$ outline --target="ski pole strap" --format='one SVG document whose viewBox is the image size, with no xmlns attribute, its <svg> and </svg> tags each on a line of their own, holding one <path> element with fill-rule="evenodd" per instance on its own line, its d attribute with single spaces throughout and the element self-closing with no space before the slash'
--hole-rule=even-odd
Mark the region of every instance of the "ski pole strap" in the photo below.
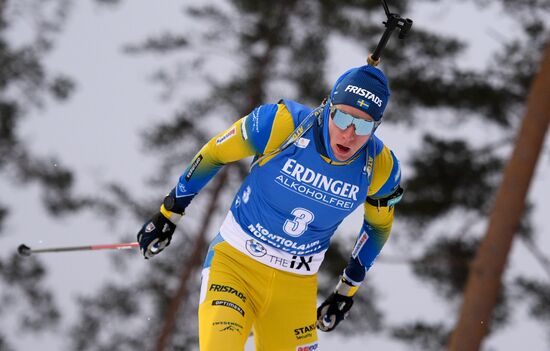
<svg viewBox="0 0 550 351">
<path fill-rule="evenodd" d="M 399 202 L 402 198 L 404 191 L 404 189 L 399 185 L 397 189 L 390 195 L 386 197 L 376 199 L 369 197 L 366 198 L 366 201 L 370 204 L 377 207 L 377 208 L 384 207 L 389 207 L 393 206 Z"/>
<path fill-rule="evenodd" d="M 311 111 L 308 115 L 298 126 L 287 138 L 280 146 L 268 153 L 260 156 L 254 160 L 250 167 L 250 170 L 257 164 L 266 158 L 273 156 L 282 151 L 295 142 L 310 129 L 313 125 L 315 121 L 321 114 L 325 105 L 323 104 Z"/>
</svg>

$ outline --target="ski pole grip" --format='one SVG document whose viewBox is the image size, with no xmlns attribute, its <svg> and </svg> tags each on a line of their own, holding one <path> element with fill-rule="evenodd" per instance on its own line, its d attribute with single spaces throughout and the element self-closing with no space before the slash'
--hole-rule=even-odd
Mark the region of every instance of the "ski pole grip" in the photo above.
<svg viewBox="0 0 550 351">
<path fill-rule="evenodd" d="M 380 39 L 378 44 L 373 53 L 368 56 L 367 61 L 368 65 L 376 66 L 379 64 L 382 51 L 383 51 L 387 44 L 392 34 L 395 29 L 399 29 L 399 39 L 404 39 L 412 27 L 413 21 L 408 18 L 403 18 L 397 14 L 387 13 L 388 17 L 387 21 L 383 22 L 386 28 Z"/>
</svg>

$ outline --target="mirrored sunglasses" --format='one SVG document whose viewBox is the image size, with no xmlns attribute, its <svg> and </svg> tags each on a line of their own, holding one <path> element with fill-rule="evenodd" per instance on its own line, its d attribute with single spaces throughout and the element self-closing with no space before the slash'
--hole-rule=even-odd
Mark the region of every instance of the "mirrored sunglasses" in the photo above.
<svg viewBox="0 0 550 351">
<path fill-rule="evenodd" d="M 331 105 L 330 114 L 333 121 L 335 125 L 339 128 L 343 130 L 347 129 L 353 123 L 355 130 L 355 134 L 361 136 L 370 135 L 373 131 L 376 125 L 376 121 L 369 121 L 355 117 L 338 109 Z"/>
</svg>

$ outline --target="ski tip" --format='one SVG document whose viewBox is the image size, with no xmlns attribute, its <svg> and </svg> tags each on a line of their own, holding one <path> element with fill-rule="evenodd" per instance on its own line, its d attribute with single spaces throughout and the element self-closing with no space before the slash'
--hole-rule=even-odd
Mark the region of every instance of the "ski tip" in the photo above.
<svg viewBox="0 0 550 351">
<path fill-rule="evenodd" d="M 23 256 L 27 256 L 25 257 L 31 256 L 31 252 L 32 254 L 30 247 L 27 246 L 23 244 L 21 244 L 18 248 L 17 250 L 20 255 Z"/>
</svg>

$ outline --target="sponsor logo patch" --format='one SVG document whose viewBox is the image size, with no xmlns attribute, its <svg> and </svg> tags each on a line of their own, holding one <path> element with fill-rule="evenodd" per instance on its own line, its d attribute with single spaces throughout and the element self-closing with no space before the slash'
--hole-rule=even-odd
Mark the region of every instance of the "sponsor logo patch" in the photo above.
<svg viewBox="0 0 550 351">
<path fill-rule="evenodd" d="M 366 171 L 368 176 L 370 177 L 371 175 L 374 162 L 374 159 L 370 156 L 369 155 L 368 159 Z"/>
<path fill-rule="evenodd" d="M 262 241 L 267 243 L 276 248 L 292 254 L 300 255 L 302 256 L 320 249 L 321 245 L 320 240 L 315 240 L 308 243 L 301 243 L 276 234 L 272 233 L 261 225 L 260 223 L 256 223 L 256 225 L 249 224 L 247 228 L 252 235 Z M 286 262 L 285 265 L 276 263 L 287 268 L 291 261 L 280 258 Z"/>
<path fill-rule="evenodd" d="M 267 251 L 265 247 L 260 243 L 252 239 L 250 239 L 246 241 L 246 248 L 249 253 L 253 256 L 258 257 L 262 257 L 266 255 Z"/>
<path fill-rule="evenodd" d="M 257 133 L 259 133 L 259 115 L 261 108 L 261 106 L 252 112 L 252 131 L 254 131 Z"/>
<path fill-rule="evenodd" d="M 153 222 L 149 222 L 146 227 L 145 230 L 145 232 L 149 233 L 153 231 L 154 229 L 155 231 L 155 226 Z"/>
<path fill-rule="evenodd" d="M 358 186 L 353 184 L 347 183 L 337 179 L 333 179 L 304 166 L 293 159 L 289 158 L 281 170 L 281 172 L 289 176 L 296 181 L 302 184 L 307 184 L 314 188 L 318 189 L 324 192 L 327 192 L 335 196 L 346 199 L 357 200 L 357 194 L 359 190 Z"/>
<path fill-rule="evenodd" d="M 212 306 L 220 306 L 227 307 L 233 309 L 239 313 L 243 316 L 245 315 L 245 313 L 243 309 L 239 306 L 236 304 L 229 301 L 223 300 L 213 300 L 212 302 Z"/>
<path fill-rule="evenodd" d="M 311 270 L 309 265 L 312 261 L 312 256 L 306 257 L 308 258 L 301 256 L 293 256 L 290 264 L 290 268 L 292 268 L 298 270 L 302 269 L 303 266 L 307 271 Z"/>
<path fill-rule="evenodd" d="M 301 148 L 305 148 L 309 145 L 310 141 L 309 139 L 304 138 L 300 138 L 294 143 L 297 147 Z"/>
<path fill-rule="evenodd" d="M 352 252 L 352 255 L 350 255 L 354 258 L 356 258 L 359 252 L 362 248 L 368 239 L 369 237 L 367 233 L 365 232 L 363 232 L 357 241 Z"/>
<path fill-rule="evenodd" d="M 363 88 L 358 87 L 353 85 L 349 85 L 345 88 L 344 92 L 350 92 L 366 99 L 372 102 L 378 106 L 381 107 L 383 102 L 382 99 L 377 96 L 373 93 Z"/>
<path fill-rule="evenodd" d="M 313 351 L 318 349 L 318 343 L 313 343 L 313 344 L 298 346 L 296 349 L 296 351 Z"/>
<path fill-rule="evenodd" d="M 189 181 L 191 177 L 202 160 L 203 159 L 202 155 L 199 154 L 190 167 L 185 177 L 186 180 Z"/>
<path fill-rule="evenodd" d="M 230 129 L 224 134 L 218 138 L 216 140 L 216 144 L 218 145 L 223 143 L 231 138 L 236 135 L 236 128 L 235 126 Z"/>
<path fill-rule="evenodd" d="M 245 295 L 239 291 L 227 285 L 211 284 L 209 290 L 210 291 L 226 293 L 233 294 L 244 302 L 246 302 L 246 298 L 247 299 Z"/>
<path fill-rule="evenodd" d="M 285 268 L 289 268 L 297 270 L 311 271 L 309 264 L 312 262 L 313 256 L 304 257 L 302 256 L 293 256 L 291 260 L 273 255 L 269 255 L 269 262 L 274 265 L 280 266 Z"/>
<path fill-rule="evenodd" d="M 313 336 L 313 332 L 316 328 L 316 324 L 315 323 L 306 326 L 294 329 L 294 334 L 296 338 L 298 340 Z"/>
<path fill-rule="evenodd" d="M 229 325 L 231 326 L 227 326 L 222 329 L 218 330 L 222 332 L 225 331 L 235 331 L 239 332 L 240 335 L 240 329 L 239 331 L 236 327 Z"/>
<path fill-rule="evenodd" d="M 300 164 L 295 160 L 289 157 L 274 180 L 277 184 L 288 190 L 330 207 L 346 211 L 351 211 L 358 205 L 356 202 L 359 198 L 358 194 L 361 189 L 358 185 L 349 183 L 339 179 L 332 178 Z"/>
<path fill-rule="evenodd" d="M 242 333 L 243 326 L 237 323 L 233 322 L 223 321 L 219 321 L 221 322 L 214 322 L 213 321 L 212 326 L 220 329 L 218 330 L 221 332 L 231 331 L 229 332 L 238 332 L 239 334 L 243 334 Z"/>
</svg>

